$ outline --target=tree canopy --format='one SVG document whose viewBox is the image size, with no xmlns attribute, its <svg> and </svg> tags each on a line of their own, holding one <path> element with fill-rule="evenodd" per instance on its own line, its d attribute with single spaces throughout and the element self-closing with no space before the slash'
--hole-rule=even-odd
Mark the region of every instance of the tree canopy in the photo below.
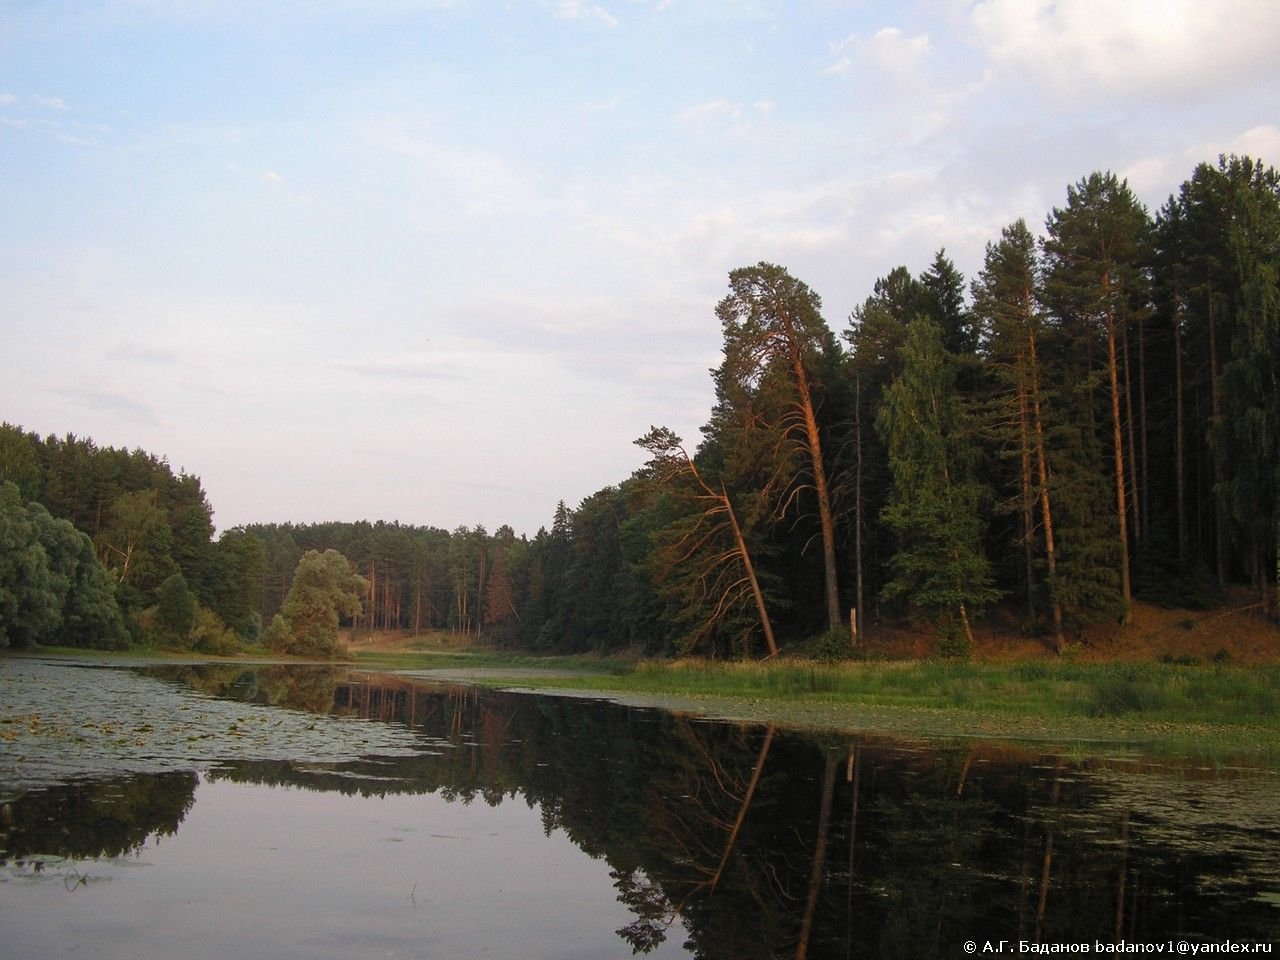
<svg viewBox="0 0 1280 960">
<path fill-rule="evenodd" d="M 716 398 L 695 449 L 659 427 L 640 440 L 649 458 L 634 474 L 571 504 L 556 503 L 549 526 L 530 534 L 476 525 L 445 529 L 383 521 L 257 525 L 215 533 L 200 479 L 143 450 L 103 448 L 73 434 L 45 437 L 0 425 L 0 644 L 118 644 L 125 640 L 222 647 L 266 638 L 278 649 L 330 656 L 341 622 L 357 632 L 447 630 L 496 644 L 542 651 L 617 651 L 762 656 L 839 636 L 852 607 L 863 643 L 885 626 L 930 622 L 945 636 L 967 635 L 985 607 L 1061 651 L 1093 624 L 1121 621 L 1136 601 L 1204 605 L 1221 603 L 1229 590 L 1246 590 L 1274 618 L 1280 604 L 1280 175 L 1254 159 L 1233 156 L 1198 165 L 1152 218 L 1121 177 L 1100 170 L 1072 183 L 1037 237 L 1021 219 L 994 237 L 971 284 L 942 249 L 926 264 L 892 266 L 852 310 L 838 339 L 814 290 L 779 264 L 763 262 L 733 270 L 713 316 L 722 336 L 720 361 L 711 373 Z"/>
</svg>

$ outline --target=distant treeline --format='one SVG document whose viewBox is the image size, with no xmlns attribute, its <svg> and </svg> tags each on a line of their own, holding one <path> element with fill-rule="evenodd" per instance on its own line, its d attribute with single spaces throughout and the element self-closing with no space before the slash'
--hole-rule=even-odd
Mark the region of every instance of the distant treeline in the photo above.
<svg viewBox="0 0 1280 960">
<path fill-rule="evenodd" d="M 88 535 L 113 578 L 136 640 L 165 580 L 179 573 L 202 608 L 247 640 L 279 609 L 303 551 L 337 548 L 369 583 L 359 629 L 454 630 L 506 645 L 545 650 L 699 651 L 751 655 L 825 637 L 831 647 L 846 642 L 851 608 L 866 638 L 887 617 L 931 622 L 945 648 L 960 653 L 971 640 L 973 623 L 995 607 L 1059 648 L 1089 622 L 1127 619 L 1133 598 L 1182 605 L 1215 604 L 1231 584 L 1251 588 L 1261 609 L 1276 614 L 1280 562 L 1280 177 L 1248 157 L 1200 164 L 1153 219 L 1118 177 L 1097 172 L 1068 188 L 1065 206 L 1051 211 L 1039 236 L 1017 221 L 989 243 L 979 276 L 967 282 L 942 250 L 921 274 L 899 266 L 883 276 L 838 330 L 827 324 L 817 295 L 780 266 L 764 263 L 734 271 L 716 314 L 725 338 L 714 407 L 695 444 L 657 426 L 638 441 L 650 459 L 637 473 L 570 508 L 559 503 L 550 529 L 519 536 L 510 527 L 441 529 L 368 522 L 254 526 L 211 537 L 210 512 L 198 480 L 141 451 L 98 450 L 88 440 L 40 438 L 7 425 L 0 433 L 0 477 Z"/>
</svg>

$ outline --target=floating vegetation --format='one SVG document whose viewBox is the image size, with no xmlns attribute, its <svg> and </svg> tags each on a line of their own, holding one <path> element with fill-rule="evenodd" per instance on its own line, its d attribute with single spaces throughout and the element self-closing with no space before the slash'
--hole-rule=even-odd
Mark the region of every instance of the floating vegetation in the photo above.
<svg viewBox="0 0 1280 960">
<path fill-rule="evenodd" d="M 336 717 L 229 701 L 144 676 L 126 669 L 25 658 L 0 659 L 4 701 L 0 708 L 0 803 L 38 786 L 70 780 L 138 773 L 214 768 L 237 760 L 291 760 L 335 764 L 370 755 L 402 755 L 415 752 L 416 737 L 402 728 L 348 717 Z"/>
</svg>

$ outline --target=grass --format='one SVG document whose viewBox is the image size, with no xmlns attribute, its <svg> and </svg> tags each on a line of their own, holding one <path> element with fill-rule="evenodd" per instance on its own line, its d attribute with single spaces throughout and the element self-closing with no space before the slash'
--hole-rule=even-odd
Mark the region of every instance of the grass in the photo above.
<svg viewBox="0 0 1280 960">
<path fill-rule="evenodd" d="M 542 685 L 601 691 L 830 702 L 910 708 L 960 708 L 978 712 L 1046 717 L 1138 717 L 1173 723 L 1205 723 L 1258 726 L 1280 730 L 1280 667 L 1191 667 L 1163 664 L 1049 664 L 1038 661 L 1009 664 L 950 663 L 938 661 L 844 665 L 786 662 L 774 664 L 710 663 L 694 661 L 622 663 L 594 661 L 595 669 L 585 675 L 548 678 Z M 572 660 L 524 658 L 527 664 L 573 668 Z M 491 667 L 520 666 L 516 660 L 495 658 L 484 664 Z M 468 659 L 458 665 L 481 665 L 481 661 Z"/>
<path fill-rule="evenodd" d="M 872 730 L 900 735 L 955 736 L 1133 746 L 1156 753 L 1210 757 L 1220 762 L 1247 758 L 1280 767 L 1280 666 L 1183 665 L 1166 663 L 1082 663 L 1029 661 L 1006 663 L 926 661 L 831 664 L 812 662 L 729 663 L 700 661 L 610 661 L 597 658 L 547 658 L 467 654 L 415 660 L 414 667 L 485 668 L 484 675 L 469 675 L 476 683 L 600 694 L 744 720 L 772 720 L 799 726 Z"/>
<path fill-rule="evenodd" d="M 429 651 L 355 652 L 354 659 L 359 668 L 391 671 L 442 670 L 477 683 L 605 695 L 723 717 L 835 729 L 862 729 L 899 735 L 958 736 L 1079 743 L 1130 744 L 1164 753 L 1259 758 L 1280 767 L 1280 665 L 1235 666 L 1223 663 L 1019 661 L 1012 662 L 890 661 L 833 664 L 800 660 L 743 663 L 697 660 L 647 661 L 586 655 L 553 657 L 456 647 Z M 165 654 L 130 652 L 97 655 L 103 659 L 126 658 L 169 659 Z"/>
</svg>

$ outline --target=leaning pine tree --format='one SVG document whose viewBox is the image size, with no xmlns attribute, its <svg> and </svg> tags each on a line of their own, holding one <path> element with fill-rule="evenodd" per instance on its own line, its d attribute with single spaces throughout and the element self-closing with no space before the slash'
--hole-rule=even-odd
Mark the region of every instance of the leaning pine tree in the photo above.
<svg viewBox="0 0 1280 960">
<path fill-rule="evenodd" d="M 902 350 L 903 372 L 889 388 L 876 425 L 887 446 L 893 485 L 883 519 L 895 534 L 899 546 L 890 563 L 893 578 L 883 590 L 887 600 L 902 600 L 934 621 L 945 647 L 955 650 L 962 631 L 964 650 L 973 645 L 971 617 L 999 596 L 981 546 L 983 523 L 980 507 L 984 489 L 973 479 L 977 451 L 965 410 L 956 391 L 954 362 L 944 347 L 939 327 L 923 317 L 910 323 Z"/>
</svg>

